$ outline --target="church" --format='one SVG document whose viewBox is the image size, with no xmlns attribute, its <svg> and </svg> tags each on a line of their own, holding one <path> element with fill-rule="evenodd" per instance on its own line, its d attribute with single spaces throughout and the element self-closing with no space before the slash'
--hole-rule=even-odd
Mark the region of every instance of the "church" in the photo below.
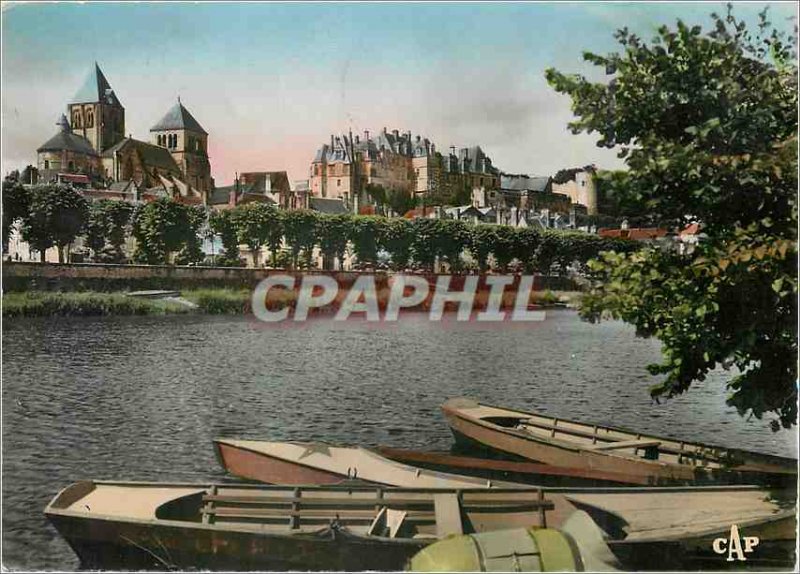
<svg viewBox="0 0 800 574">
<path fill-rule="evenodd" d="M 36 150 L 40 182 L 61 181 L 82 181 L 96 188 L 131 193 L 138 197 L 144 194 L 179 198 L 189 203 L 205 203 L 214 188 L 208 155 L 208 133 L 185 107 L 179 99 L 150 130 L 149 142 L 125 136 L 125 109 L 96 62 L 84 84 L 68 104 L 66 113 L 57 121 L 58 132 Z"/>
</svg>

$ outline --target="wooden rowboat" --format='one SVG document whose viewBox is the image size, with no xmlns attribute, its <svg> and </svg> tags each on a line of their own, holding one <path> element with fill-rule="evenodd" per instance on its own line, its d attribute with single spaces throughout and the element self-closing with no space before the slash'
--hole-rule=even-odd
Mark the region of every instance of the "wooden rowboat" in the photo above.
<svg viewBox="0 0 800 574">
<path fill-rule="evenodd" d="M 583 486 L 648 485 L 647 479 L 614 472 L 604 472 L 591 469 L 580 469 L 557 466 L 533 462 L 471 456 L 446 452 L 414 450 L 380 446 L 373 450 L 378 454 L 393 461 L 422 468 L 453 474 L 460 474 L 479 477 L 494 481 L 509 481 L 528 485 L 545 486 Z"/>
<path fill-rule="evenodd" d="M 450 399 L 441 407 L 457 442 L 551 465 L 628 475 L 634 480 L 652 484 L 757 483 L 784 484 L 797 482 L 797 460 L 793 459 L 653 436 L 621 429 L 588 424 L 482 404 L 470 399 Z"/>
<path fill-rule="evenodd" d="M 349 479 L 356 479 L 368 484 L 414 488 L 483 488 L 494 485 L 516 486 L 508 482 L 494 482 L 490 480 L 421 469 L 390 460 L 370 450 L 358 447 L 339 447 L 321 443 L 305 442 L 274 442 L 220 438 L 213 441 L 219 463 L 231 474 L 238 477 L 270 484 L 308 484 L 333 485 Z"/>
<path fill-rule="evenodd" d="M 759 536 L 765 553 L 753 556 L 754 563 L 782 564 L 793 559 L 794 511 L 782 512 L 757 489 L 738 487 L 651 489 L 604 489 L 570 492 L 539 489 L 419 489 L 372 487 L 213 485 L 84 481 L 71 485 L 59 493 L 45 509 L 46 516 L 75 551 L 85 568 L 126 568 L 240 570 L 401 570 L 416 551 L 447 535 L 535 527 L 559 528 L 578 512 L 584 512 L 604 533 L 609 547 L 627 569 L 640 568 L 656 557 L 650 567 L 687 567 L 710 552 L 713 539 L 737 523 L 742 536 Z M 731 565 L 718 557 L 718 569 Z"/>
</svg>

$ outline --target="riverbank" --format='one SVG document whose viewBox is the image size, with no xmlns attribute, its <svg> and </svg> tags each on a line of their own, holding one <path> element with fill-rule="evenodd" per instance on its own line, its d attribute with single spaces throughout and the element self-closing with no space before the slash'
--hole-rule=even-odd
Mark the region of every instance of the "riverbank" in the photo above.
<svg viewBox="0 0 800 574">
<path fill-rule="evenodd" d="M 90 291 L 68 292 L 34 291 L 4 293 L 2 299 L 2 317 L 89 316 L 119 316 L 185 314 L 189 313 L 214 315 L 221 314 L 242 315 L 250 312 L 252 292 L 247 289 L 204 288 L 181 291 L 181 298 L 197 306 L 192 307 L 169 298 L 142 298 L 132 297 L 122 292 L 107 293 Z M 532 292 L 528 303 L 546 308 L 551 307 L 576 306 L 582 293 L 575 291 L 554 291 L 546 290 Z M 274 309 L 293 305 L 297 295 L 293 292 L 272 290 L 266 304 Z"/>
</svg>

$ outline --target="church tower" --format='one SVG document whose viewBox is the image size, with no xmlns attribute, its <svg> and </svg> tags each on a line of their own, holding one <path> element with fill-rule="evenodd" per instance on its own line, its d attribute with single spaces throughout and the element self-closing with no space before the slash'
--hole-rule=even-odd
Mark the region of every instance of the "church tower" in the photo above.
<svg viewBox="0 0 800 574">
<path fill-rule="evenodd" d="M 68 115 L 72 132 L 85 138 L 89 141 L 96 152 L 100 154 L 123 139 L 125 131 L 125 111 L 96 62 L 94 68 L 90 73 L 80 90 L 76 94 L 68 105 Z"/>
<path fill-rule="evenodd" d="M 151 143 L 168 149 L 183 173 L 185 182 L 201 192 L 210 192 L 213 188 L 213 182 L 211 178 L 210 167 L 207 151 L 208 134 L 179 100 L 156 125 L 151 128 Z"/>
</svg>

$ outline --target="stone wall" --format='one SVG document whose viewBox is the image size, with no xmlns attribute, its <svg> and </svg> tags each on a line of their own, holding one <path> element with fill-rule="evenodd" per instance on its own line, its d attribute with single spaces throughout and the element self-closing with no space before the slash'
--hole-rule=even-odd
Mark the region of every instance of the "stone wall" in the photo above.
<svg viewBox="0 0 800 574">
<path fill-rule="evenodd" d="M 306 273 L 280 270 L 240 268 L 97 264 L 70 264 L 19 262 L 4 262 L 2 270 L 3 291 L 47 290 L 52 291 L 131 291 L 155 289 L 177 290 L 207 288 L 229 288 L 252 289 L 263 279 L 272 274 L 302 275 Z M 568 278 L 536 276 L 535 289 L 576 290 L 575 283 Z M 361 272 L 336 272 L 314 271 L 313 274 L 326 274 L 334 276 L 341 286 L 352 284 Z M 379 279 L 389 277 L 386 273 L 378 272 Z M 429 280 L 435 281 L 435 274 L 430 274 Z M 459 282 L 454 280 L 453 289 Z"/>
</svg>

